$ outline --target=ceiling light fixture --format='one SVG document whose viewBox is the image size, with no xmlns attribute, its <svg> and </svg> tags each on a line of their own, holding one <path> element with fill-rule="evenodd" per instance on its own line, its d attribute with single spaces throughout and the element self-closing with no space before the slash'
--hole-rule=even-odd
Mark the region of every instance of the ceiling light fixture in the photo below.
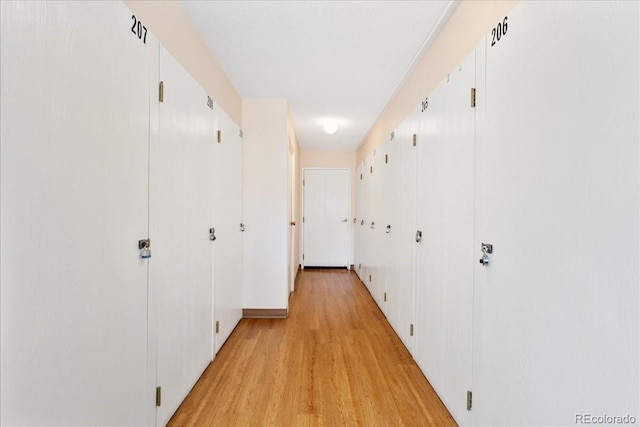
<svg viewBox="0 0 640 427">
<path fill-rule="evenodd" d="M 336 123 L 332 121 L 328 121 L 323 125 L 323 129 L 325 132 L 326 133 L 330 135 L 336 133 L 338 127 L 337 123 Z"/>
</svg>

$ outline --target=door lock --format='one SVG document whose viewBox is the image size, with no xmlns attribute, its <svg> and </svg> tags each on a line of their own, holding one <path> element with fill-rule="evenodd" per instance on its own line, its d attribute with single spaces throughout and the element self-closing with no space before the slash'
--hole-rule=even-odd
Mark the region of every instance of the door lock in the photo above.
<svg viewBox="0 0 640 427">
<path fill-rule="evenodd" d="M 479 260 L 479 263 L 484 266 L 489 265 L 490 261 L 490 259 L 488 255 L 493 253 L 493 246 L 492 244 L 482 243 L 481 248 L 483 255 Z"/>
<path fill-rule="evenodd" d="M 150 239 L 143 239 L 138 241 L 138 248 L 140 251 L 140 258 L 145 259 L 147 259 L 151 257 L 150 245 L 151 243 Z"/>
</svg>

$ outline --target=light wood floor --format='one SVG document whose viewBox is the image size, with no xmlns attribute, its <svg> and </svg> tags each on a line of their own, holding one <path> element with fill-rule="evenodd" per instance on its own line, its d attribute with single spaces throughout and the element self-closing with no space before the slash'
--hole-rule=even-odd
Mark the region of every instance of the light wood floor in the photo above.
<svg viewBox="0 0 640 427">
<path fill-rule="evenodd" d="M 290 297 L 290 314 L 288 319 L 243 319 L 213 361 L 170 422 L 170 426 L 427 426 L 455 425 L 454 421 L 380 311 L 364 286 L 353 272 L 342 270 L 305 269 L 299 272 L 296 291 Z"/>
</svg>

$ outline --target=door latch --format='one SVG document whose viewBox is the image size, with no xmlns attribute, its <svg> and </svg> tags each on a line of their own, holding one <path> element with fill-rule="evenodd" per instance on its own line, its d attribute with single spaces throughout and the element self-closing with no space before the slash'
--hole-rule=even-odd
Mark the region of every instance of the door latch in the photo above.
<svg viewBox="0 0 640 427">
<path fill-rule="evenodd" d="M 215 232 L 215 228 L 211 228 L 209 229 L 210 239 L 211 241 L 215 241 L 216 239 Z"/>
</svg>

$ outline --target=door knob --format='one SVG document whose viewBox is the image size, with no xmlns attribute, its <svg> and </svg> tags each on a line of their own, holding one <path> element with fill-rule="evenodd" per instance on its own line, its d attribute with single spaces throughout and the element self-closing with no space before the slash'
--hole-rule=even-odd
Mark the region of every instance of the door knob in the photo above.
<svg viewBox="0 0 640 427">
<path fill-rule="evenodd" d="M 290 225 L 291 223 L 291 226 L 295 226 L 296 224 L 296 222 L 295 221 L 291 221 Z"/>
</svg>

